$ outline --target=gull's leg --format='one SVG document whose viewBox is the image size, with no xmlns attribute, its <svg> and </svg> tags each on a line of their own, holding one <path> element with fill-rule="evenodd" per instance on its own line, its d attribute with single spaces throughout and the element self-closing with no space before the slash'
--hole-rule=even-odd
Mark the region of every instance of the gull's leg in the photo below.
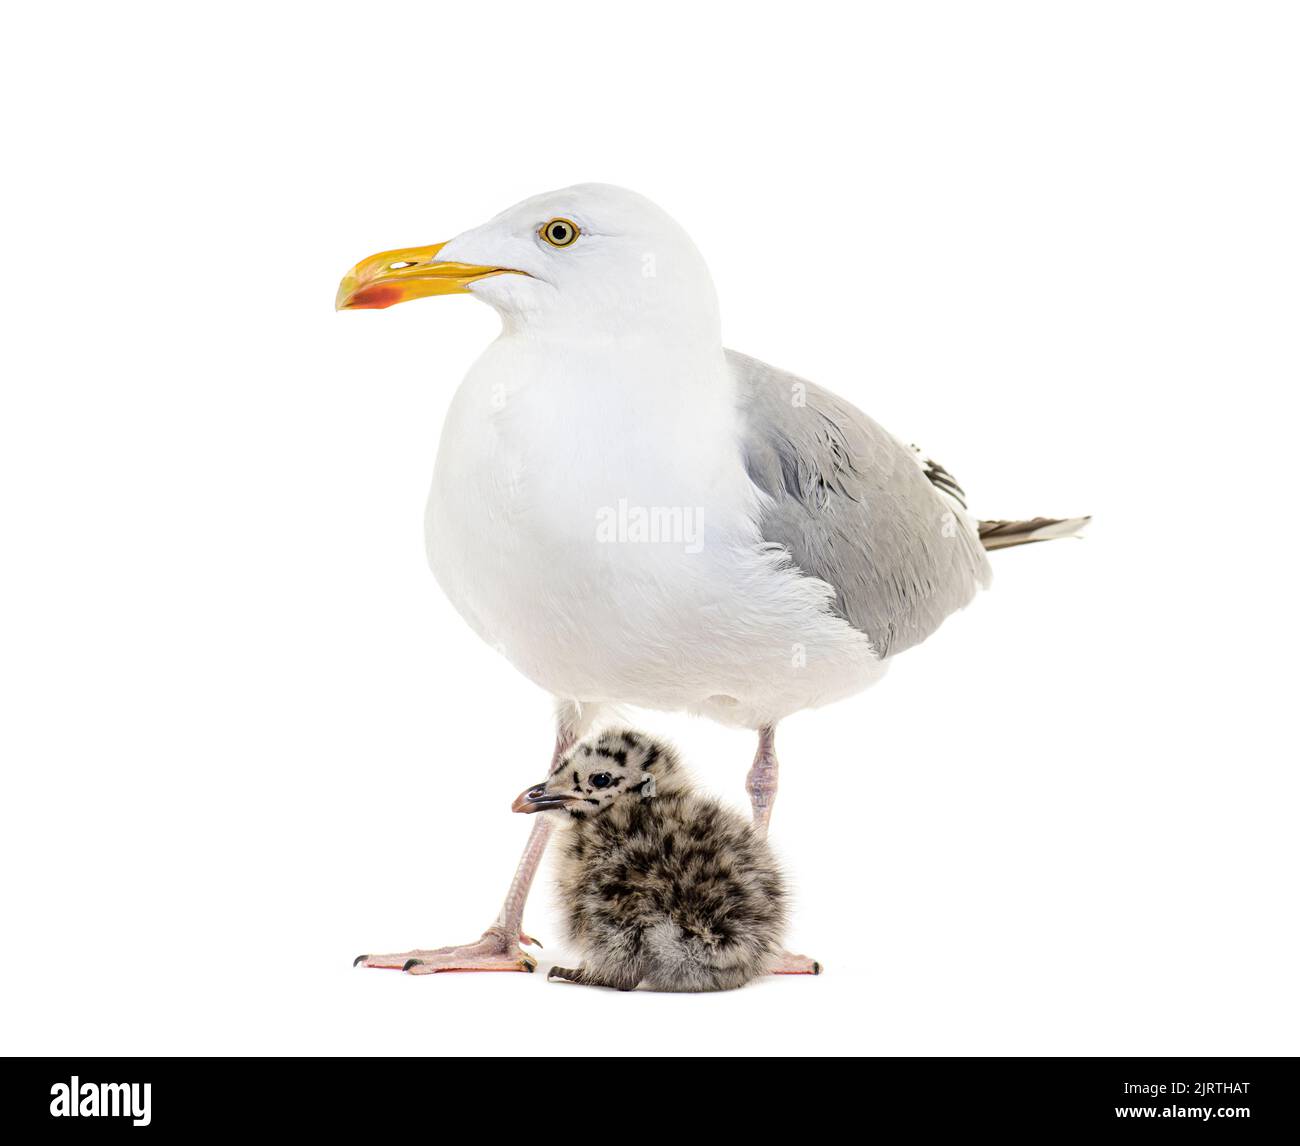
<svg viewBox="0 0 1300 1146">
<path fill-rule="evenodd" d="M 820 963 L 807 956 L 793 953 L 785 950 L 768 973 L 778 975 L 819 975 L 823 971 Z"/>
<path fill-rule="evenodd" d="M 759 742 L 754 760 L 746 780 L 746 788 L 751 801 L 754 825 L 762 835 L 766 836 L 778 785 L 778 763 L 774 746 L 774 725 L 764 725 L 759 728 Z"/>
<path fill-rule="evenodd" d="M 358 956 L 353 962 L 367 967 L 402 970 L 416 975 L 456 971 L 534 971 L 537 960 L 521 950 L 520 943 L 536 944 L 521 931 L 524 906 L 550 834 L 551 824 L 548 816 L 537 816 L 497 920 L 474 943 L 431 949 L 415 949 L 399 953 Z M 560 707 L 551 769 L 594 719 L 595 708 L 567 704 Z"/>
<path fill-rule="evenodd" d="M 774 724 L 759 727 L 759 743 L 753 763 L 747 777 L 746 786 L 751 802 L 754 825 L 762 835 L 766 836 L 774 802 L 777 794 L 779 765 L 774 746 Z M 784 951 L 773 969 L 772 974 L 821 974 L 821 964 L 808 957 Z"/>
</svg>

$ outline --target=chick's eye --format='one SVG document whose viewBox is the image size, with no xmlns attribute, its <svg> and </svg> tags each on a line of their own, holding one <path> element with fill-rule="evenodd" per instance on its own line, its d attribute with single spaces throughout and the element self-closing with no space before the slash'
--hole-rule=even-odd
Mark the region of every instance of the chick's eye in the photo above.
<svg viewBox="0 0 1300 1146">
<path fill-rule="evenodd" d="M 606 788 L 611 782 L 612 778 L 610 774 L 602 772 L 591 776 L 590 781 L 595 788 Z"/>
<path fill-rule="evenodd" d="M 568 219 L 558 218 L 549 221 L 542 227 L 540 233 L 542 238 L 548 243 L 553 246 L 562 248 L 570 245 L 578 238 L 579 231 L 576 225 Z"/>
</svg>

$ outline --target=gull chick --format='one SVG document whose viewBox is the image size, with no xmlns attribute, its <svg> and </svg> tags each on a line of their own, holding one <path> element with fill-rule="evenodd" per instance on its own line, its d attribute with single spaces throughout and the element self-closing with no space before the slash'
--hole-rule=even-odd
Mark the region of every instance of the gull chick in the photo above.
<svg viewBox="0 0 1300 1146">
<path fill-rule="evenodd" d="M 673 749 L 666 743 L 626 729 L 611 729 L 573 748 L 558 761 L 547 780 L 523 792 L 514 802 L 513 811 L 547 813 L 565 826 L 558 847 L 558 884 L 571 940 L 583 950 L 580 968 L 553 967 L 547 978 L 630 991 L 641 984 L 658 991 L 697 992 L 732 989 L 780 967 L 787 899 L 782 876 L 762 835 L 746 820 L 716 800 L 693 791 Z"/>
</svg>

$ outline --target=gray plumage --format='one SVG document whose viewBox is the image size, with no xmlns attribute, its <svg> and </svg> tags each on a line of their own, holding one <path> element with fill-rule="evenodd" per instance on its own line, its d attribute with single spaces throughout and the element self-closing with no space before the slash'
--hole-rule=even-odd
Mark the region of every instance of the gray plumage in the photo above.
<svg viewBox="0 0 1300 1146">
<path fill-rule="evenodd" d="M 992 577 L 985 553 L 960 504 L 930 480 L 918 456 L 854 406 L 807 381 L 730 350 L 727 359 L 739 384 L 744 422 L 742 444 L 750 477 L 770 499 L 759 523 L 764 539 L 787 549 L 798 569 L 833 586 L 839 614 L 871 639 L 882 658 L 904 650 L 927 638 L 949 614 L 967 604 Z"/>
<path fill-rule="evenodd" d="M 737 382 L 742 420 L 742 446 L 750 478 L 769 497 L 759 522 L 764 540 L 787 551 L 797 569 L 834 587 L 837 613 L 871 639 L 882 659 L 920 643 L 992 580 L 984 549 L 1072 535 L 1089 519 L 1036 519 L 1032 522 L 976 523 L 967 515 L 964 492 L 947 469 L 903 444 L 851 404 L 805 380 L 728 349 L 726 359 Z"/>
<path fill-rule="evenodd" d="M 549 978 L 629 990 L 640 984 L 659 991 L 709 991 L 736 988 L 771 969 L 781 954 L 786 915 L 784 881 L 763 837 L 743 817 L 711 798 L 693 791 L 670 745 L 628 730 L 614 728 L 573 748 L 558 764 L 547 781 L 519 797 L 567 823 L 556 850 L 559 894 L 571 941 L 583 951 L 578 969 L 554 968 Z"/>
</svg>

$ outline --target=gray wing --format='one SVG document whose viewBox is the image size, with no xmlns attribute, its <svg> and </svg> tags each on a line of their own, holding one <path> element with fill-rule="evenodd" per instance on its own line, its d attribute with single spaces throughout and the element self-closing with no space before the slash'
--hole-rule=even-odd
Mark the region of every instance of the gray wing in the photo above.
<svg viewBox="0 0 1300 1146">
<path fill-rule="evenodd" d="M 770 499 L 759 522 L 763 540 L 787 549 L 797 569 L 834 587 L 838 613 L 872 640 L 882 658 L 902 651 L 927 638 L 949 614 L 966 605 L 992 575 L 985 553 L 964 509 L 960 489 L 944 468 L 917 455 L 855 407 L 806 381 L 735 352 L 726 351 L 728 364 L 737 382 L 742 416 L 742 446 L 750 478 Z"/>
</svg>

